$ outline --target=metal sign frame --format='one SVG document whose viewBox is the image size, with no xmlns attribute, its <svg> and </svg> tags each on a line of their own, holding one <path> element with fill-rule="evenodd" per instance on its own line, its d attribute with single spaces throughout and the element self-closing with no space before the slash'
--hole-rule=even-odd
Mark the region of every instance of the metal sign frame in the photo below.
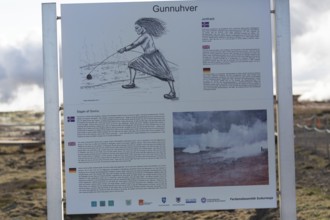
<svg viewBox="0 0 330 220">
<path fill-rule="evenodd" d="M 275 8 L 274 12 L 275 16 L 275 59 L 277 112 L 278 154 L 279 186 L 280 216 L 281 220 L 296 220 L 295 167 L 294 149 L 293 132 L 293 112 L 292 89 L 291 54 L 290 15 L 289 0 L 273 0 Z M 61 138 L 60 108 L 59 97 L 58 45 L 57 34 L 57 24 L 56 3 L 43 3 L 42 8 L 43 56 L 44 78 L 45 121 L 46 141 L 46 162 L 47 184 L 47 219 L 52 220 L 64 220 L 63 201 L 62 159 Z"/>
</svg>

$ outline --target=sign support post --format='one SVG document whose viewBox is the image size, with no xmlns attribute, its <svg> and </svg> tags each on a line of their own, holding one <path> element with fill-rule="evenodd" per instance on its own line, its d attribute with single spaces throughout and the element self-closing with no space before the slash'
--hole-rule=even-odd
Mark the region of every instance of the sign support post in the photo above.
<svg viewBox="0 0 330 220">
<path fill-rule="evenodd" d="M 293 115 L 292 84 L 291 61 L 291 48 L 290 25 L 290 15 L 289 0 L 275 0 L 275 28 L 276 52 L 275 50 L 276 58 L 276 76 L 277 109 L 278 151 L 279 174 L 280 206 L 279 208 L 281 220 L 292 220 L 296 219 L 296 204 L 295 181 L 295 165 L 293 131 Z"/>
<path fill-rule="evenodd" d="M 44 79 L 44 87 L 45 93 L 44 97 L 45 113 L 46 160 L 47 192 L 47 220 L 63 220 L 63 206 L 62 167 L 62 153 L 61 144 L 59 100 L 59 84 L 58 61 L 57 27 L 56 3 L 44 3 L 42 6 L 42 18 L 43 40 L 43 57 Z"/>
</svg>

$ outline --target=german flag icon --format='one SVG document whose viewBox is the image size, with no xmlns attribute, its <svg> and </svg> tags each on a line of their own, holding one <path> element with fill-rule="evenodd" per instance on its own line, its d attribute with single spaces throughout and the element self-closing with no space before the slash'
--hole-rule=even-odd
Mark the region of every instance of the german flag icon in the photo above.
<svg viewBox="0 0 330 220">
<path fill-rule="evenodd" d="M 69 173 L 71 174 L 75 174 L 77 172 L 77 168 L 69 168 Z"/>
<path fill-rule="evenodd" d="M 211 68 L 203 68 L 203 73 L 206 74 L 210 74 L 211 72 Z"/>
</svg>

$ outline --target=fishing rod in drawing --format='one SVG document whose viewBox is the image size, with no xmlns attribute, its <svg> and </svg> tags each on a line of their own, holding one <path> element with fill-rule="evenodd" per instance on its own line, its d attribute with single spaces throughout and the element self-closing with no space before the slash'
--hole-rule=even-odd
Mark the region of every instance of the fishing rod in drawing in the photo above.
<svg viewBox="0 0 330 220">
<path fill-rule="evenodd" d="M 86 77 L 89 81 L 90 79 L 91 81 L 92 77 L 91 73 L 99 66 L 105 62 L 105 61 L 113 56 L 118 53 L 118 51 L 110 55 L 96 65 L 95 66 L 87 75 Z M 135 52 L 141 54 L 141 52 L 134 50 L 130 50 L 133 52 Z M 176 65 L 178 65 L 172 62 L 168 61 L 168 62 L 173 64 Z"/>
<path fill-rule="evenodd" d="M 105 61 L 113 56 L 119 52 L 117 50 L 116 52 L 110 55 L 96 65 L 95 66 L 87 75 L 86 78 L 89 80 L 93 79 L 92 78 L 92 77 L 91 73 L 99 66 L 105 62 Z"/>
<path fill-rule="evenodd" d="M 90 80 L 92 79 L 92 75 L 91 74 L 96 68 L 102 64 L 108 59 L 118 53 L 118 51 L 116 51 L 116 52 L 110 55 L 96 65 L 95 66 L 87 75 L 86 77 L 89 81 Z"/>
</svg>

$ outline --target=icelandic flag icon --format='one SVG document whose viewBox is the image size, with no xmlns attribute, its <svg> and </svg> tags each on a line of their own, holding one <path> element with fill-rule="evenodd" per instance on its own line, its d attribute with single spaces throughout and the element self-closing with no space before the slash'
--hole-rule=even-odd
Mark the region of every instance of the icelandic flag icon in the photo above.
<svg viewBox="0 0 330 220">
<path fill-rule="evenodd" d="M 75 117 L 73 116 L 68 116 L 67 118 L 67 122 L 75 122 Z"/>
<path fill-rule="evenodd" d="M 204 27 L 209 27 L 209 22 L 202 22 L 202 27 L 203 27 L 206 28 Z"/>
</svg>

